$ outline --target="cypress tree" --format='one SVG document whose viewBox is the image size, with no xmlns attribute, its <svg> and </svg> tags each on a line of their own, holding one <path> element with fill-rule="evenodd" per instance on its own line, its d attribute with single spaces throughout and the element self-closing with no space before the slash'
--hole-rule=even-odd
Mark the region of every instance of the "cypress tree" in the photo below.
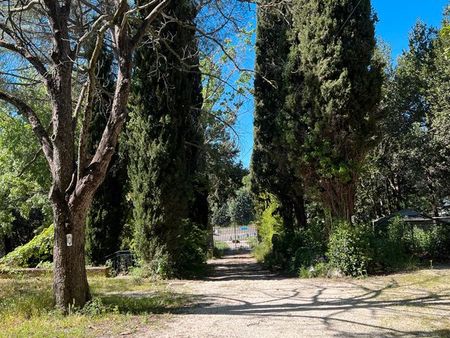
<svg viewBox="0 0 450 338">
<path fill-rule="evenodd" d="M 87 220 L 87 228 L 86 245 L 87 255 L 90 261 L 95 264 L 104 264 L 106 256 L 120 249 L 121 243 L 120 238 L 124 225 L 127 212 L 127 206 L 124 198 L 125 194 L 126 176 L 126 165 L 123 159 L 121 159 L 118 153 L 120 144 L 116 152 L 111 160 L 106 178 L 95 194 Z M 110 109 L 112 93 L 114 92 L 114 83 L 112 65 L 113 57 L 110 51 L 104 47 L 98 59 L 97 72 L 97 94 L 93 106 L 93 111 L 89 144 L 94 152 L 101 138 L 101 134 L 107 122 L 108 117 L 107 113 Z"/>
<path fill-rule="evenodd" d="M 290 127 L 293 137 L 290 141 L 292 149 L 296 149 L 295 154 L 297 165 L 308 186 L 314 187 L 320 199 L 333 218 L 350 221 L 353 214 L 356 185 L 360 167 L 369 149 L 374 145 L 376 131 L 376 122 L 379 117 L 378 104 L 381 96 L 382 72 L 383 65 L 374 57 L 376 45 L 374 34 L 375 17 L 373 13 L 370 0 L 298 0 L 293 7 L 293 27 L 294 37 L 289 60 L 289 74 L 297 79 L 291 87 L 288 103 L 293 122 Z"/>
<path fill-rule="evenodd" d="M 296 226 L 306 226 L 306 220 L 304 208 L 303 186 L 301 178 L 296 174 L 291 162 L 286 141 L 289 136 L 286 132 L 286 118 L 285 103 L 287 91 L 287 86 L 285 80 L 285 65 L 287 61 L 290 47 L 288 36 L 290 29 L 290 10 L 284 6 L 263 6 L 258 7 L 258 21 L 256 47 L 255 100 L 254 143 L 254 148 L 252 156 L 252 185 L 255 193 L 269 192 L 276 196 L 280 203 L 280 211 L 286 228 L 291 230 Z"/>
<path fill-rule="evenodd" d="M 202 101 L 198 54 L 194 25 L 196 11 L 194 3 L 190 0 L 184 0 L 169 5 L 166 11 L 169 16 L 177 18 L 168 22 L 160 22 L 155 29 L 161 29 L 160 39 L 153 44 L 144 46 L 137 52 L 128 131 L 128 142 L 130 195 L 134 206 L 132 218 L 135 251 L 144 262 L 150 263 L 164 256 L 167 260 L 169 272 L 178 275 L 185 274 L 192 264 L 200 263 L 204 258 L 189 245 L 189 236 L 194 230 L 194 222 L 206 229 L 208 216 L 207 203 L 207 183 L 202 172 L 204 167 L 203 142 L 203 129 L 201 123 L 201 107 Z"/>
</svg>

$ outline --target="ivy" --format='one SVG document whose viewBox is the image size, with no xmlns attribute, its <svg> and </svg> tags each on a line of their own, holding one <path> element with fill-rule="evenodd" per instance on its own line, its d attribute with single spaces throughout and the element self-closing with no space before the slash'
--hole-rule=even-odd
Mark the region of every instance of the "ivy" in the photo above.
<svg viewBox="0 0 450 338">
<path fill-rule="evenodd" d="M 39 234 L 35 236 L 32 240 L 25 244 L 18 247 L 0 260 L 0 266 L 13 267 L 34 267 L 41 262 L 52 261 L 53 254 L 54 232 L 54 226 L 50 225 Z"/>
</svg>

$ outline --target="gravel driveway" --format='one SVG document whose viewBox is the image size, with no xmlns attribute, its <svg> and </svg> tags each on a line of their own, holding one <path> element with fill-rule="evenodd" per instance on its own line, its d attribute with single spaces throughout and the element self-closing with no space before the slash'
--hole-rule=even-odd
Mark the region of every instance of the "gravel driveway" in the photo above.
<svg viewBox="0 0 450 338">
<path fill-rule="evenodd" d="M 190 306 L 169 317 L 161 327 L 141 333 L 143 337 L 331 337 L 339 336 L 346 337 L 450 337 L 450 269 L 437 269 L 357 280 L 353 279 L 304 279 L 280 277 L 263 270 L 249 255 L 237 255 L 211 261 L 215 272 L 211 277 L 200 281 L 172 281 L 171 286 L 174 290 L 193 294 L 193 302 Z"/>
</svg>

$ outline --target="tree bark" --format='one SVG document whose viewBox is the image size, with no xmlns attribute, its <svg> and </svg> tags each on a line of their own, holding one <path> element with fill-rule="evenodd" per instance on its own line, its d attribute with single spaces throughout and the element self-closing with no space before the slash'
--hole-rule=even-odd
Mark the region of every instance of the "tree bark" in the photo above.
<svg viewBox="0 0 450 338">
<path fill-rule="evenodd" d="M 51 197 L 54 215 L 55 228 L 54 245 L 54 277 L 53 282 L 54 300 L 56 307 L 66 312 L 72 307 L 82 307 L 90 299 L 90 295 L 85 266 L 85 222 L 87 214 L 87 208 L 82 208 L 76 209 L 70 208 L 64 199 L 60 199 L 54 192 Z M 69 243 L 68 236 L 71 236 L 71 243 Z"/>
<path fill-rule="evenodd" d="M 14 106 L 28 120 L 40 142 L 49 165 L 53 180 L 51 192 L 49 197 L 53 208 L 55 229 L 54 244 L 54 279 L 53 284 L 55 305 L 66 312 L 72 306 L 81 307 L 89 300 L 90 296 L 85 266 L 85 221 L 94 194 L 104 179 L 121 130 L 127 115 L 126 109 L 131 81 L 132 57 L 134 50 L 149 26 L 168 4 L 170 0 L 151 1 L 149 6 L 136 6 L 130 11 L 130 3 L 125 0 L 115 0 L 110 4 L 117 7 L 113 15 L 107 11 L 82 36 L 78 36 L 82 28 L 71 22 L 72 8 L 75 12 L 77 7 L 71 0 L 58 1 L 44 0 L 39 13 L 48 24 L 52 47 L 48 58 L 41 60 L 42 55 L 47 54 L 47 50 L 39 50 L 37 54 L 34 49 L 47 48 L 47 44 L 29 43 L 35 38 L 40 38 L 28 33 L 29 27 L 22 26 L 22 19 L 13 22 L 11 7 L 3 17 L 7 19 L 4 23 L 0 21 L 1 38 L 0 47 L 14 53 L 30 63 L 42 77 L 51 101 L 52 111 L 52 136 L 50 137 L 36 114 L 31 107 L 19 98 L 0 90 L 0 100 L 5 101 Z M 111 30 L 113 49 L 116 55 L 118 70 L 115 92 L 109 118 L 100 142 L 91 161 L 87 159 L 86 152 L 82 145 L 79 156 L 78 173 L 75 152 L 75 128 L 77 121 L 77 107 L 73 115 L 72 103 L 74 64 L 83 57 L 79 52 L 82 44 L 93 34 L 97 35 L 96 50 L 100 49 L 103 35 L 107 29 Z M 132 35 L 127 20 L 132 13 L 141 11 L 145 8 L 151 12 L 142 21 L 139 29 Z M 90 81 L 89 85 L 93 85 L 98 52 L 89 62 Z M 83 145 L 88 133 L 81 133 L 79 144 Z M 89 108 L 94 95 L 88 95 L 86 106 Z M 32 6 L 19 6 L 19 12 L 29 10 Z M 79 107 L 81 107 L 84 99 L 84 89 L 80 96 Z M 85 114 L 84 126 L 89 124 L 89 114 Z M 88 18 L 91 14 L 87 13 L 77 13 Z"/>
<path fill-rule="evenodd" d="M 307 219 L 305 207 L 305 200 L 303 195 L 299 196 L 297 196 L 295 205 L 294 206 L 294 213 L 295 215 L 297 228 L 303 228 L 303 229 L 307 227 Z"/>
</svg>

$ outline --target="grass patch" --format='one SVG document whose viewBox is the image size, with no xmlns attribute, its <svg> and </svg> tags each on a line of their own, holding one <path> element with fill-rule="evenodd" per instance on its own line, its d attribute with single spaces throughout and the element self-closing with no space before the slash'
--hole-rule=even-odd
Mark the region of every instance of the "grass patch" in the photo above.
<svg viewBox="0 0 450 338">
<path fill-rule="evenodd" d="M 166 284 L 143 279 L 137 282 L 131 278 L 113 278 L 95 277 L 89 279 L 93 300 L 83 309 L 74 311 L 66 316 L 53 309 L 52 301 L 51 278 L 22 278 L 18 277 L 10 279 L 0 279 L 0 337 L 80 337 L 109 336 L 132 331 L 140 326 L 156 325 L 159 319 L 152 314 L 171 313 L 187 304 L 190 300 L 185 294 L 171 292 Z"/>
<path fill-rule="evenodd" d="M 225 242 L 221 241 L 214 241 L 214 245 L 213 256 L 216 258 L 222 258 L 229 249 L 230 251 L 230 249 L 229 245 Z"/>
</svg>

